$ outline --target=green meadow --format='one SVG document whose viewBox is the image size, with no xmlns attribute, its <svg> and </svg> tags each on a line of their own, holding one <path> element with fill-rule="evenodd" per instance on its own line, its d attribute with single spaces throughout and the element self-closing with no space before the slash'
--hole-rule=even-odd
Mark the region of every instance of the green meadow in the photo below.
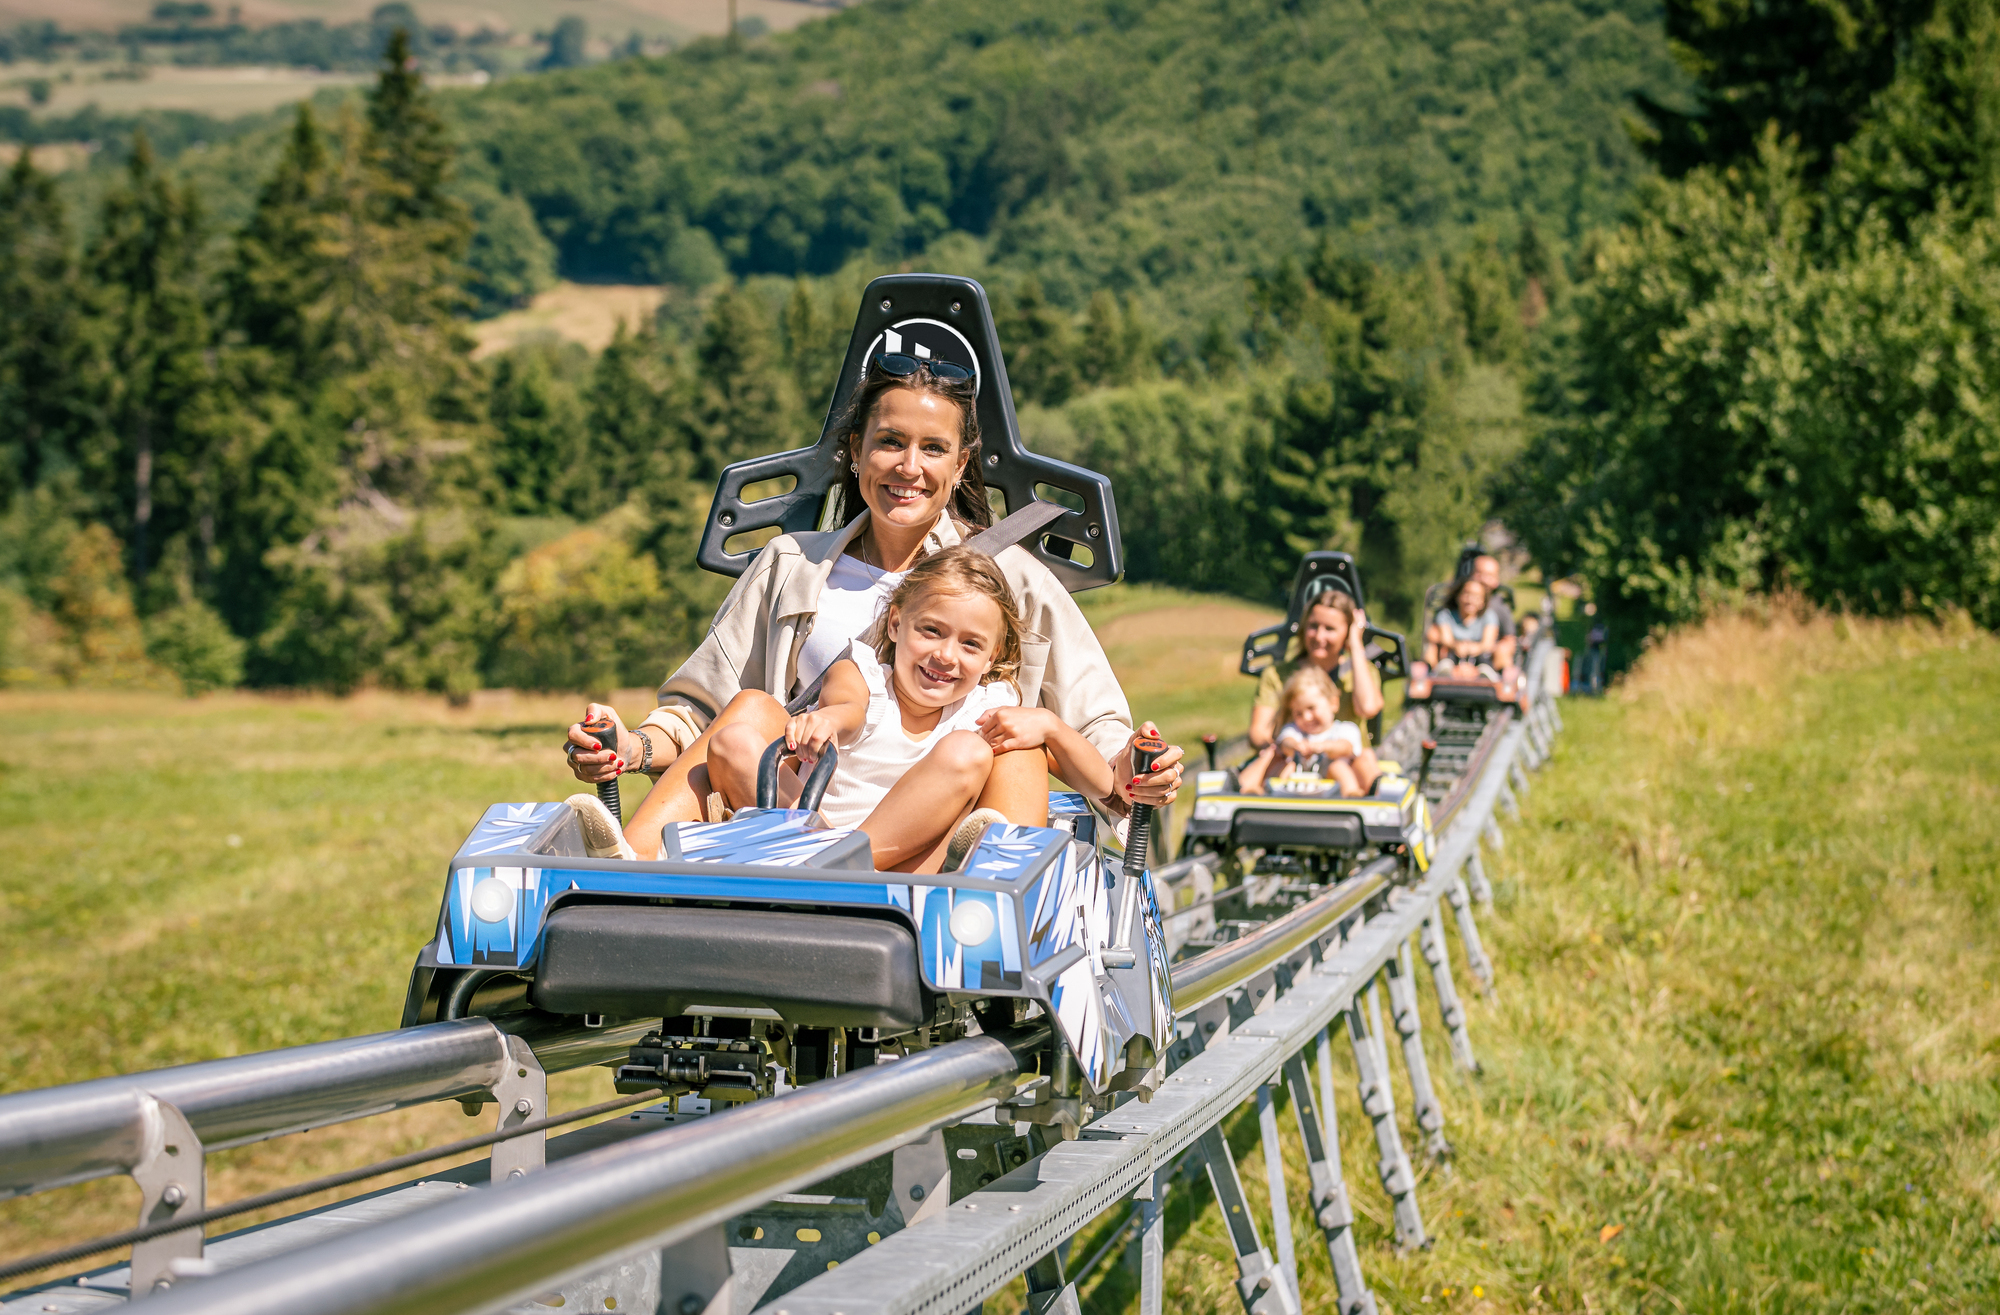
<svg viewBox="0 0 2000 1315">
<path fill-rule="evenodd" d="M 1777 612 L 1720 619 L 1664 641 L 1607 700 L 1566 702 L 1567 730 L 1491 864 L 1498 900 L 1482 924 L 1500 972 L 1499 996 L 1469 1009 L 1483 1076 L 1440 1080 L 1456 1159 L 1427 1169 L 1419 1194 L 1434 1247 L 1396 1256 L 1345 1054 L 1335 1054 L 1341 1124 L 1365 1270 L 1387 1310 L 1420 1311 L 1833 1311 L 1990 1309 L 2000 1297 L 1996 1225 L 2000 943 L 1993 919 L 2000 739 L 2000 643 L 1970 627 L 1862 624 Z M 0 946 L 10 970 L 0 1089 L 14 1090 L 394 1027 L 410 956 L 429 934 L 446 856 L 485 802 L 568 793 L 554 745 L 575 701 L 489 693 L 463 709 L 415 696 L 203 698 L 78 691 L 0 695 Z M 1166 593 L 1105 598 L 1092 612 L 1134 698 L 1183 739 L 1240 724 L 1250 684 L 1229 674 L 1240 635 L 1264 615 L 1239 603 Z M 452 1105 L 364 1121 L 213 1156 L 213 1201 L 463 1134 L 471 1125 Z M 1234 1311 L 1233 1269 L 1207 1189 L 1196 1180 L 1169 1195 L 1168 1305 L 1179 1311 Z M 121 1180 L 0 1204 L 6 1255 L 129 1225 L 137 1194 Z M 1296 1174 L 1289 1186 L 1308 1310 L 1332 1309 L 1330 1272 Z M 1136 1285 L 1118 1250 L 1082 1286 L 1089 1312 L 1136 1310 Z M 1248 1191 L 1263 1209 L 1264 1169 L 1248 1112 L 1233 1126 Z M 557 1107 L 606 1098 L 609 1081 L 594 1071 L 557 1080 Z M 1113 1226 L 1108 1218 L 1078 1240 L 1079 1259 Z"/>
</svg>

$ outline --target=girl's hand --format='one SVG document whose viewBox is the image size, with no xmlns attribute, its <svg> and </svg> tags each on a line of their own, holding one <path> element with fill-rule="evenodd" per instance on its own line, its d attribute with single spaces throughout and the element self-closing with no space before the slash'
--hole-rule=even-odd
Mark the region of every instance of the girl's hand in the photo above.
<svg viewBox="0 0 2000 1315">
<path fill-rule="evenodd" d="M 793 717 L 787 724 L 785 735 L 788 749 L 797 752 L 802 763 L 809 766 L 818 761 L 828 743 L 838 735 L 839 729 L 832 717 L 823 710 L 817 709 Z"/>
<path fill-rule="evenodd" d="M 616 711 L 607 705 L 590 703 L 582 719 L 568 728 L 566 750 L 572 772 L 579 781 L 593 783 L 613 780 L 631 764 L 638 763 L 641 748 L 635 735 L 625 728 Z M 600 724 L 608 718 L 617 728 L 617 750 L 601 750 L 596 739 L 582 728 L 587 724 Z"/>
<path fill-rule="evenodd" d="M 1136 731 L 1114 764 L 1114 795 L 1122 801 L 1159 806 L 1169 803 L 1175 798 L 1182 779 L 1181 763 L 1186 755 L 1179 745 L 1170 745 L 1155 763 L 1151 771 L 1136 778 L 1132 774 L 1131 746 L 1141 735 L 1157 737 L 1159 732 L 1149 720 Z"/>
<path fill-rule="evenodd" d="M 981 716 L 976 723 L 979 732 L 994 754 L 1045 746 L 1059 724 L 1053 712 L 1041 707 L 1005 707 L 991 710 Z"/>
</svg>

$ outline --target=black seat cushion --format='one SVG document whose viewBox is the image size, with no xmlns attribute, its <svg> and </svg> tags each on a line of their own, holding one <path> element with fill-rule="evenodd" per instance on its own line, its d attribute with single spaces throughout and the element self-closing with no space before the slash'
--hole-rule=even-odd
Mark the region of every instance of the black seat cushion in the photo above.
<svg viewBox="0 0 2000 1315">
<path fill-rule="evenodd" d="M 537 1006 L 554 1013 L 674 1017 L 696 1004 L 769 1008 L 791 1023 L 814 1026 L 875 1027 L 902 1033 L 930 1021 L 930 1000 L 921 980 L 916 939 L 906 926 L 885 919 L 769 910 L 579 904 L 557 907 L 548 917 L 532 995 Z"/>
</svg>

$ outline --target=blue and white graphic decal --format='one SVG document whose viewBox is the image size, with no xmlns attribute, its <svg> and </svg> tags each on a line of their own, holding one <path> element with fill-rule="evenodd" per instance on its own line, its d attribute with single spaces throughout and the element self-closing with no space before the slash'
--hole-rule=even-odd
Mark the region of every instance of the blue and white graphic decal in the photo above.
<svg viewBox="0 0 2000 1315">
<path fill-rule="evenodd" d="M 1149 870 L 1144 885 L 1143 921 L 1150 965 L 1151 1007 L 1151 1035 L 1157 1048 L 1163 1048 L 1165 1039 L 1173 1035 L 1174 1015 L 1171 1000 L 1171 974 L 1167 941 L 1152 879 Z"/>
<path fill-rule="evenodd" d="M 1071 946 L 1082 946 L 1088 953 L 1064 969 L 1050 986 L 1050 1010 L 1076 1056 L 1084 1075 L 1093 1087 L 1102 1090 L 1118 1047 L 1107 1034 L 1106 987 L 1099 950 L 1111 936 L 1111 918 L 1101 863 L 1092 849 L 1073 843 L 1065 848 L 1061 862 L 1032 886 L 1026 901 L 1031 912 L 1029 951 L 1030 964 L 1044 963 Z"/>
<path fill-rule="evenodd" d="M 853 829 L 807 829 L 816 814 L 797 810 L 767 810 L 719 823 L 683 824 L 677 829 L 682 856 L 688 860 L 770 866 L 798 866 L 806 864 L 823 850 L 855 833 Z"/>
<path fill-rule="evenodd" d="M 460 868 L 451 873 L 435 953 L 438 965 L 530 967 L 538 955 L 543 919 L 552 900 L 569 893 L 686 899 L 720 899 L 792 904 L 910 908 L 910 887 L 877 882 L 626 870 L 615 868 Z M 502 886 L 481 883 L 499 881 L 515 892 L 508 907 Z"/>
<path fill-rule="evenodd" d="M 1052 838 L 1064 834 L 1053 829 L 1006 824 L 988 826 L 979 844 L 960 869 L 964 875 L 982 877 L 1000 881 L 1013 882 L 1038 870 L 1038 861 L 1048 849 Z"/>
<path fill-rule="evenodd" d="M 522 851 L 547 824 L 570 811 L 565 803 L 519 803 L 491 805 L 459 851 L 464 857 Z"/>
<path fill-rule="evenodd" d="M 909 889 L 920 938 L 923 974 L 929 986 L 942 991 L 1022 991 L 1021 936 L 1014 897 L 1006 892 L 912 885 Z"/>
<path fill-rule="evenodd" d="M 521 948 L 537 936 L 549 896 L 540 868 L 460 868 L 452 874 L 443 912 L 438 943 L 441 958 L 448 945 L 453 956 L 449 962 L 469 966 L 519 966 Z"/>
<path fill-rule="evenodd" d="M 1079 793 L 1051 791 L 1049 795 L 1048 807 L 1050 817 L 1088 815 L 1091 811 L 1085 796 Z"/>
</svg>

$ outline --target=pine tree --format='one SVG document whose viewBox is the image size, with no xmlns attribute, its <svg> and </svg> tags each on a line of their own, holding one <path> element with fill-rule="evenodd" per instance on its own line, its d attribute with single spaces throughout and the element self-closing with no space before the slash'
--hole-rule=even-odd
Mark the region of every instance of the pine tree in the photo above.
<svg viewBox="0 0 2000 1315">
<path fill-rule="evenodd" d="M 493 468 L 504 490 L 504 505 L 515 514 L 541 515 L 570 510 L 586 518 L 615 504 L 614 500 L 592 507 L 593 477 L 585 460 L 587 438 L 573 388 L 554 374 L 545 351 L 526 346 L 503 355 L 495 362 L 487 412 L 497 433 L 493 451 Z"/>
<path fill-rule="evenodd" d="M 598 486 L 591 499 L 604 507 L 622 502 L 654 479 L 685 480 L 687 476 L 686 437 L 672 421 L 681 401 L 679 381 L 662 356 L 657 334 L 648 326 L 634 334 L 621 322 L 592 369 L 588 400 L 589 464 Z"/>
<path fill-rule="evenodd" d="M 159 172 L 144 132 L 137 134 L 124 185 L 107 196 L 87 268 L 94 285 L 106 366 L 98 398 L 106 428 L 94 455 L 105 510 L 126 529 L 133 579 L 142 585 L 159 542 L 185 525 L 210 453 L 199 410 L 209 381 L 207 317 L 198 280 L 202 225 L 196 197 Z"/>
<path fill-rule="evenodd" d="M 724 291 L 713 303 L 695 352 L 695 376 L 689 435 L 697 479 L 713 482 L 727 465 L 747 457 L 799 446 L 810 440 L 794 388 L 768 324 L 767 312 L 756 298 L 736 287 Z"/>
<path fill-rule="evenodd" d="M 409 30 L 399 27 L 392 33 L 383 54 L 383 68 L 368 98 L 366 164 L 378 177 L 378 202 L 383 220 L 392 223 L 443 221 L 443 228 L 464 229 L 463 208 L 444 191 L 450 176 L 454 153 L 450 135 L 429 94 L 410 48 Z"/>
<path fill-rule="evenodd" d="M 1075 335 L 1068 316 L 1047 302 L 1038 279 L 1024 279 L 1011 298 L 995 299 L 996 324 L 1010 384 L 1018 399 L 1034 401 L 1053 406 L 1063 404 L 1075 391 L 1080 380 Z"/>
<path fill-rule="evenodd" d="M 84 364 L 86 327 L 79 304 L 76 263 L 66 216 L 54 179 L 34 168 L 30 150 L 23 148 L 0 184 L 0 332 L 0 505 L 74 461 L 74 445 L 85 420 L 84 399 L 76 385 Z"/>
<path fill-rule="evenodd" d="M 323 367 L 324 299 L 329 278 L 326 247 L 330 234 L 330 163 L 326 145 L 309 103 L 302 102 L 276 169 L 261 191 L 254 212 L 236 240 L 232 260 L 223 277 L 227 322 L 251 345 L 274 354 L 278 367 L 271 382 L 282 389 L 303 390 L 318 380 Z"/>
</svg>

